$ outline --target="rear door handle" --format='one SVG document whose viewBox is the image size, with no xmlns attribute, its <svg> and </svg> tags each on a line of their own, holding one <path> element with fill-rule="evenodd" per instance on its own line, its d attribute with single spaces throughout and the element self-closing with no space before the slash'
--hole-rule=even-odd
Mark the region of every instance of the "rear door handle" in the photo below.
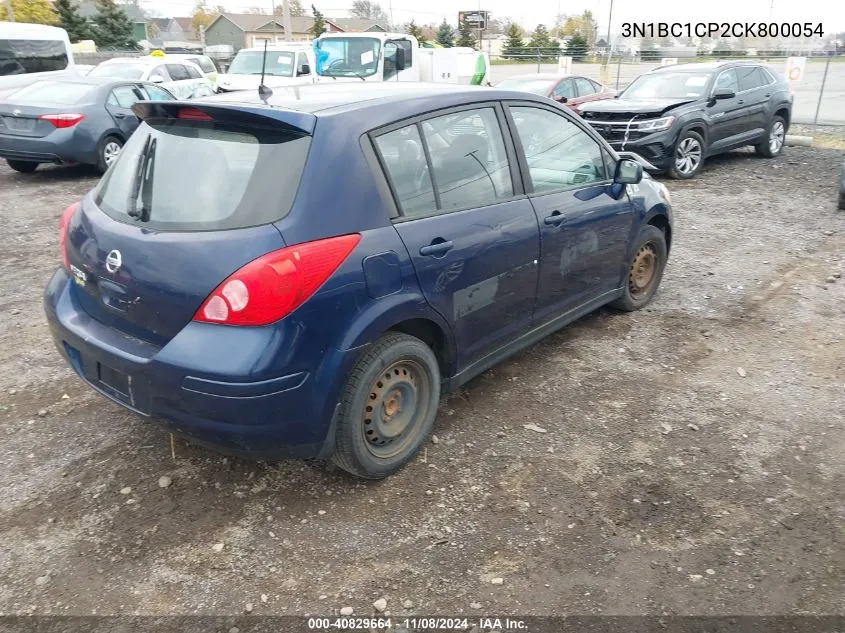
<svg viewBox="0 0 845 633">
<path fill-rule="evenodd" d="M 453 242 L 444 240 L 441 238 L 437 238 L 429 245 L 421 247 L 419 251 L 421 256 L 439 256 L 444 255 L 454 247 Z"/>
<path fill-rule="evenodd" d="M 551 215 L 544 218 L 544 224 L 551 226 L 556 226 L 560 224 L 565 220 L 565 216 L 558 211 L 554 211 Z"/>
</svg>

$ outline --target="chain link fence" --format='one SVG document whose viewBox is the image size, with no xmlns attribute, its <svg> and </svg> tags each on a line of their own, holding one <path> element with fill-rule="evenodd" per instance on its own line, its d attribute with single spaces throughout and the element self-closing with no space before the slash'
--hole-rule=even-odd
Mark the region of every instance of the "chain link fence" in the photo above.
<svg viewBox="0 0 845 633">
<path fill-rule="evenodd" d="M 806 55 L 806 64 L 802 80 L 790 82 L 790 87 L 794 95 L 793 121 L 797 123 L 827 125 L 845 125 L 845 54 Z M 570 72 L 574 75 L 581 75 L 600 82 L 610 87 L 622 90 L 637 77 L 663 64 L 661 58 L 647 59 L 629 56 L 605 57 L 585 56 L 583 61 L 573 61 Z M 524 49 L 518 53 L 490 56 L 492 65 L 491 74 L 494 83 L 514 76 L 541 73 L 555 73 L 559 71 L 557 49 Z M 704 62 L 739 60 L 764 64 L 771 70 L 782 75 L 785 71 L 787 56 L 783 54 L 763 56 L 735 55 L 676 58 L 676 64 L 692 64 Z"/>
</svg>

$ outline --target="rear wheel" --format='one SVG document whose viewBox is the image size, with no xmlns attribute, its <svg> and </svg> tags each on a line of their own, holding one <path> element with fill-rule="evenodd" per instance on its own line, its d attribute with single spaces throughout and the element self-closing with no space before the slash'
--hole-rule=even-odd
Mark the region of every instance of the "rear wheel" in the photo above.
<svg viewBox="0 0 845 633">
<path fill-rule="evenodd" d="M 23 173 L 29 173 L 34 172 L 37 168 L 39 164 L 38 162 L 26 161 L 10 160 L 6 161 L 10 168 L 18 172 Z"/>
<path fill-rule="evenodd" d="M 633 256 L 629 264 L 628 273 L 622 297 L 613 302 L 611 306 L 623 311 L 634 311 L 645 307 L 653 298 L 656 293 L 663 275 L 668 253 L 664 233 L 658 228 L 648 224 L 640 232 L 637 239 Z"/>
<path fill-rule="evenodd" d="M 119 155 L 122 149 L 123 141 L 115 136 L 109 136 L 101 140 L 98 149 L 98 169 L 103 174 Z"/>
<path fill-rule="evenodd" d="M 435 420 L 440 396 L 440 374 L 437 360 L 431 349 L 418 338 L 398 333 L 389 333 L 382 337 L 366 351 L 351 373 L 341 399 L 336 440 L 336 449 L 333 459 L 336 464 L 352 474 L 365 479 L 380 479 L 398 470 L 412 459 L 428 436 Z"/>
<path fill-rule="evenodd" d="M 674 156 L 672 164 L 668 171 L 673 178 L 680 179 L 692 179 L 701 169 L 704 162 L 704 139 L 697 132 L 691 131 L 687 131 L 682 133 L 675 146 Z"/>
<path fill-rule="evenodd" d="M 773 158 L 780 154 L 784 146 L 786 133 L 786 123 L 782 117 L 775 115 L 768 129 L 768 133 L 765 140 L 759 144 L 755 146 L 755 150 L 758 155 L 768 158 Z"/>
</svg>

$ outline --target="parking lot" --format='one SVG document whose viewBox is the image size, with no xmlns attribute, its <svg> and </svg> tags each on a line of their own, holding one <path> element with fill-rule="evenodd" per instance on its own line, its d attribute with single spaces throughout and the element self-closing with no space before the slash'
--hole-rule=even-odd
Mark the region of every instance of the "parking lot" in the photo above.
<svg viewBox="0 0 845 633">
<path fill-rule="evenodd" d="M 382 482 L 364 485 L 323 462 L 263 463 L 227 458 L 178 440 L 95 394 L 72 374 L 51 344 L 41 305 L 41 291 L 58 262 L 57 223 L 60 212 L 97 182 L 89 169 L 45 167 L 25 176 L 0 165 L 0 307 L 0 569 L 0 613 L 12 614 L 336 614 L 344 606 L 369 615 L 377 598 L 385 598 L 391 614 L 736 614 L 841 613 L 845 608 L 845 409 L 845 215 L 834 208 L 842 150 L 792 147 L 772 161 L 739 151 L 711 160 L 697 179 L 688 182 L 666 181 L 674 197 L 675 235 L 666 275 L 655 304 L 632 315 L 600 310 L 496 367 L 442 402 L 433 441 L 408 468 Z"/>
</svg>

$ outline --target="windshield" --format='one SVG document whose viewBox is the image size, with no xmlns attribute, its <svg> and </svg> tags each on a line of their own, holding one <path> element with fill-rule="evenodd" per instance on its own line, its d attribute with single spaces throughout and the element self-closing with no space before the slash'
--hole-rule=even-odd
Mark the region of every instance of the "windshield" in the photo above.
<svg viewBox="0 0 845 633">
<path fill-rule="evenodd" d="M 624 92 L 622 97 L 628 99 L 694 99 L 704 95 L 705 88 L 711 76 L 710 74 L 704 73 L 674 72 L 675 73 L 661 72 L 639 76 Z"/>
<path fill-rule="evenodd" d="M 239 51 L 228 69 L 228 74 L 261 75 L 263 60 L 265 55 L 264 51 Z M 278 76 L 289 77 L 293 76 L 294 66 L 294 53 L 268 50 L 266 56 L 265 74 L 269 76 Z"/>
<path fill-rule="evenodd" d="M 321 53 L 318 63 L 318 73 L 324 76 L 342 76 L 361 77 L 372 76 L 377 72 L 381 48 L 381 44 L 378 39 L 372 38 L 354 37 L 356 38 L 329 38 L 318 41 L 318 48 Z"/>
<path fill-rule="evenodd" d="M 143 123 L 131 137 L 96 189 L 96 203 L 107 215 L 119 221 L 158 230 L 222 230 L 255 226 L 276 221 L 288 213 L 294 199 L 305 164 L 311 137 L 282 130 L 266 131 L 202 121 L 155 120 Z"/>
<path fill-rule="evenodd" d="M 0 76 L 27 74 L 32 73 L 65 70 L 68 65 L 68 57 L 64 42 L 57 40 L 28 40 L 0 39 Z"/>
<path fill-rule="evenodd" d="M 522 91 L 544 96 L 548 94 L 552 88 L 556 80 L 528 79 L 518 79 L 514 78 L 505 80 L 497 84 L 497 88 Z"/>
<path fill-rule="evenodd" d="M 130 80 L 140 80 L 144 73 L 145 67 L 137 64 L 111 63 L 106 63 L 97 66 L 90 71 L 86 76 L 97 77 L 112 77 Z"/>
</svg>

